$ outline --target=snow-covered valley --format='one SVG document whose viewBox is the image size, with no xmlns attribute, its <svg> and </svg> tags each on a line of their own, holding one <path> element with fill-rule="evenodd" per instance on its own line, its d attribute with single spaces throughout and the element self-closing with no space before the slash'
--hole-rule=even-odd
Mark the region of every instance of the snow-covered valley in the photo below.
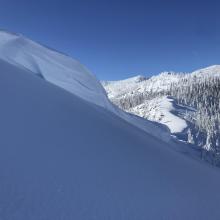
<svg viewBox="0 0 220 220">
<path fill-rule="evenodd" d="M 80 64 L 71 58 L 51 50 L 20 36 L 0 31 L 0 98 L 1 102 L 0 119 L 0 219 L 7 220 L 49 220 L 70 220 L 74 219 L 85 220 L 91 219 L 104 220 L 189 219 L 209 219 L 218 220 L 220 215 L 219 207 L 220 197 L 218 190 L 220 183 L 220 173 L 218 169 L 203 162 L 191 158 L 170 148 L 171 144 L 181 148 L 181 143 L 172 142 L 168 137 L 169 133 L 164 126 L 123 112 L 110 103 L 99 81 Z M 169 99 L 163 99 L 168 108 L 173 111 L 173 106 Z M 159 102 L 154 105 L 164 114 L 164 110 Z M 170 120 L 169 117 L 162 120 Z"/>
</svg>

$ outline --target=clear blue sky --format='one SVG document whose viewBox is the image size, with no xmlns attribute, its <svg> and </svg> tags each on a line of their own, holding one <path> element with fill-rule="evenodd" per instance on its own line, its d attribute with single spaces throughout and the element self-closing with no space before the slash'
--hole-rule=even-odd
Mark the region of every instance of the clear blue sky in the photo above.
<svg viewBox="0 0 220 220">
<path fill-rule="evenodd" d="M 19 32 L 32 39 L 64 52 L 77 59 L 86 66 L 100 79 L 110 80 L 126 78 L 138 74 L 149 75 L 156 74 L 165 70 L 184 71 L 188 71 L 214 64 L 220 64 L 220 1 L 216 0 L 153 0 L 137 1 L 111 0 L 107 1 L 103 0 L 13 0 L 2 0 L 0 7 L 0 27 L 14 32 Z"/>
</svg>

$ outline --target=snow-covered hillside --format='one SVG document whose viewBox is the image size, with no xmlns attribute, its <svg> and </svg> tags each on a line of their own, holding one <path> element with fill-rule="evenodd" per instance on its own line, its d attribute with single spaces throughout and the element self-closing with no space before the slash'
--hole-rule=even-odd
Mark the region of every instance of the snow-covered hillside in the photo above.
<svg viewBox="0 0 220 220">
<path fill-rule="evenodd" d="M 169 142 L 169 135 L 167 129 L 157 124 L 156 124 L 128 114 L 114 106 L 109 100 L 104 89 L 98 80 L 82 65 L 77 61 L 68 56 L 65 55 L 34 42 L 19 34 L 15 34 L 3 31 L 0 31 L 0 58 L 13 65 L 23 69 L 44 79 L 51 83 L 52 83 L 85 100 L 105 108 L 113 113 L 143 130 L 151 135 L 155 136 L 155 133 L 159 132 L 162 134 L 159 138 Z"/>
<path fill-rule="evenodd" d="M 173 85 L 177 85 L 182 80 L 195 77 L 197 78 L 220 77 L 220 65 L 216 65 L 201 69 L 188 74 L 184 73 L 164 72 L 158 75 L 148 78 L 142 76 L 138 76 L 123 80 L 115 81 L 103 81 L 102 84 L 106 90 L 108 96 L 113 103 L 121 108 L 126 111 L 145 118 L 154 121 L 161 123 L 165 125 L 170 129 L 171 133 L 176 133 L 184 131 L 187 127 L 187 123 L 184 119 L 184 111 L 195 111 L 185 106 L 179 106 L 172 97 L 167 97 L 166 92 L 170 90 Z M 181 83 L 179 86 L 181 87 Z"/>
<path fill-rule="evenodd" d="M 194 71 L 194 72 L 190 74 L 197 77 L 201 76 L 199 77 L 211 77 L 209 76 L 216 77 L 220 77 L 220 65 L 215 65 L 208 67 Z"/>
<path fill-rule="evenodd" d="M 217 156 L 219 162 L 220 148 L 219 149 L 220 138 L 220 112 L 219 108 L 220 90 L 220 65 L 215 65 L 195 71 L 191 73 L 183 73 L 165 72 L 153 77 L 149 78 L 139 76 L 124 80 L 118 81 L 102 82 L 102 83 L 106 90 L 111 101 L 122 109 L 126 111 L 145 118 L 149 120 L 155 121 L 167 126 L 172 134 L 183 140 L 187 141 L 191 144 L 201 147 L 200 149 L 204 149 L 209 151 L 211 155 Z"/>
<path fill-rule="evenodd" d="M 44 220 L 49 219 L 58 220 L 70 220 L 74 219 L 83 220 L 93 219 L 100 220 L 134 220 L 159 219 L 218 220 L 220 215 L 219 207 L 220 197 L 218 190 L 220 183 L 220 172 L 212 167 L 191 159 L 180 153 L 170 150 L 167 144 L 144 132 L 106 109 L 87 100 L 82 95 L 81 87 L 85 96 L 90 96 L 90 89 L 86 89 L 74 82 L 73 85 L 79 85 L 76 94 L 70 93 L 57 86 L 52 84 L 33 74 L 29 68 L 20 65 L 16 65 L 10 60 L 0 59 L 0 98 L 1 102 L 0 115 L 0 219 L 5 220 Z M 51 79 L 58 77 L 57 73 L 47 72 L 45 62 L 43 76 L 49 75 Z M 54 66 L 50 60 L 48 55 L 49 68 Z M 91 79 L 90 75 L 81 77 Z M 39 69 L 43 68 L 39 62 Z M 29 54 L 25 57 L 29 60 Z M 16 58 L 18 62 L 20 56 Z M 74 66 L 70 69 L 74 70 Z"/>
<path fill-rule="evenodd" d="M 186 121 L 178 116 L 178 111 L 172 99 L 165 96 L 160 97 L 164 91 L 168 91 L 173 83 L 176 83 L 186 75 L 184 74 L 178 74 L 171 72 L 164 72 L 158 75 L 148 78 L 141 76 L 134 77 L 127 79 L 119 81 L 103 81 L 102 83 L 107 92 L 110 99 L 113 103 L 121 108 L 126 111 L 145 118 L 154 121 L 161 123 L 165 125 L 170 129 L 171 133 L 175 133 L 183 131 L 187 126 Z M 160 95 L 158 98 L 158 93 Z"/>
</svg>

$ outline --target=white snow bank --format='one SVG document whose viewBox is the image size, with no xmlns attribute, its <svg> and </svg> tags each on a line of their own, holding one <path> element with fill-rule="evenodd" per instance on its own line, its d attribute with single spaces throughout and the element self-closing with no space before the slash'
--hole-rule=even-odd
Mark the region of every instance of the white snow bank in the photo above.
<svg viewBox="0 0 220 220">
<path fill-rule="evenodd" d="M 81 64 L 72 58 L 43 46 L 28 39 L 21 35 L 9 33 L 4 31 L 0 31 L 0 58 L 11 64 L 28 71 L 32 74 L 35 74 L 83 99 L 99 106 L 103 107 L 132 124 L 150 134 L 154 136 L 157 132 L 161 132 L 161 139 L 168 142 L 170 139 L 169 132 L 161 126 L 128 114 L 119 109 L 110 102 L 103 87 L 97 79 Z"/>
<path fill-rule="evenodd" d="M 21 35 L 17 34 L 13 34 L 5 31 L 0 31 L 0 58 L 16 66 L 21 67 L 30 71 L 35 74 L 39 75 L 48 81 L 88 101 L 96 104 L 103 107 L 108 108 L 112 108 L 106 96 L 105 92 L 103 88 L 95 77 L 82 65 L 77 61 L 65 55 L 58 52 L 45 47 L 30 40 Z"/>
</svg>

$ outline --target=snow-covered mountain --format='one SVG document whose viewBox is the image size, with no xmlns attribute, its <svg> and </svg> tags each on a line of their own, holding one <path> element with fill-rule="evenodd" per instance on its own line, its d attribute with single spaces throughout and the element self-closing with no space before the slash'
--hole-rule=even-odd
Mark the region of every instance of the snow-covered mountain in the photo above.
<svg viewBox="0 0 220 220">
<path fill-rule="evenodd" d="M 173 72 L 164 72 L 160 74 L 149 78 L 142 76 L 138 76 L 123 80 L 115 81 L 103 81 L 101 82 L 104 87 L 106 90 L 109 97 L 109 98 L 114 99 L 120 98 L 123 96 L 127 96 L 135 94 L 145 93 L 156 92 L 160 92 L 169 89 L 172 83 L 177 82 L 182 76 L 181 74 L 177 74 Z"/>
<path fill-rule="evenodd" d="M 24 48 L 19 56 L 20 49 L 14 41 L 16 61 L 9 56 L 3 58 L 4 54 L 1 50 L 0 67 L 0 98 L 1 102 L 0 115 L 0 219 L 9 220 L 21 220 L 25 219 L 34 220 L 45 219 L 62 220 L 78 219 L 82 220 L 95 219 L 100 220 L 107 219 L 111 220 L 182 219 L 209 219 L 218 220 L 220 214 L 219 209 L 220 197 L 218 190 L 220 183 L 220 175 L 219 170 L 190 158 L 178 152 L 169 149 L 171 143 L 165 143 L 141 130 L 132 124 L 119 117 L 113 112 L 103 107 L 102 102 L 98 105 L 87 99 L 91 90 L 98 92 L 93 96 L 104 97 L 94 88 L 87 89 L 82 87 L 88 82 L 82 79 L 91 79 L 88 85 L 99 86 L 97 82 L 90 82 L 96 79 L 88 73 L 78 69 L 78 64 L 71 67 L 64 65 L 70 58 L 60 55 L 64 63 L 59 72 L 51 71 L 53 64 L 55 69 L 62 64 L 55 58 L 60 54 L 51 50 L 51 56 L 47 53 L 47 62 L 40 63 L 41 53 L 35 61 L 35 56 L 31 56 L 32 50 L 26 53 Z M 59 80 L 63 77 L 62 68 L 71 70 L 70 79 L 72 85 L 79 86 L 69 92 L 61 86 Z M 56 84 L 42 79 L 48 76 L 51 81 L 56 79 Z M 32 64 L 38 63 L 38 72 L 34 71 Z M 3 33 L 5 42 L 7 37 Z M 21 40 L 17 40 L 19 46 Z M 1 48 L 5 48 L 1 42 Z"/>
<path fill-rule="evenodd" d="M 216 65 L 195 71 L 191 73 L 184 73 L 164 72 L 158 75 L 149 78 L 137 76 L 126 80 L 103 82 L 102 83 L 105 88 L 110 99 L 115 105 L 126 111 L 150 120 L 158 122 L 168 127 L 171 133 L 178 137 L 179 139 L 193 143 L 197 143 L 201 148 L 211 151 L 211 154 L 219 155 L 220 129 L 219 116 L 220 118 L 219 102 L 220 96 L 219 92 L 220 86 L 220 65 Z"/>
<path fill-rule="evenodd" d="M 175 133 L 182 132 L 187 126 L 186 121 L 178 117 L 177 110 L 174 104 L 174 100 L 165 96 L 161 99 L 161 95 L 166 91 L 169 91 L 173 83 L 177 83 L 186 74 L 177 74 L 173 72 L 164 72 L 161 74 L 147 78 L 143 76 L 138 76 L 123 80 L 117 81 L 105 81 L 101 82 L 104 87 L 105 88 L 109 98 L 115 105 L 126 111 L 147 119 L 158 122 L 168 127 L 171 133 Z M 175 111 L 175 114 L 171 113 Z"/>
<path fill-rule="evenodd" d="M 187 126 L 186 121 L 178 116 L 178 112 L 172 99 L 162 95 L 165 91 L 169 91 L 173 83 L 178 83 L 186 74 L 177 74 L 173 72 L 164 72 L 160 74 L 149 78 L 142 76 L 138 76 L 123 80 L 117 81 L 103 81 L 102 83 L 111 101 L 122 109 L 126 111 L 153 121 L 156 121 L 165 125 L 170 129 L 171 133 L 175 133 L 182 132 Z"/>
<path fill-rule="evenodd" d="M 128 79 L 116 81 L 103 81 L 101 82 L 105 89 L 110 99 L 114 104 L 127 111 L 140 116 L 148 119 L 154 121 L 164 124 L 170 129 L 171 133 L 175 133 L 182 132 L 187 126 L 187 125 L 183 118 L 177 116 L 181 116 L 181 112 L 185 110 L 194 111 L 194 109 L 189 108 L 186 106 L 181 106 L 176 103 L 171 97 L 167 97 L 167 94 L 170 90 L 173 85 L 177 85 L 181 87 L 180 81 L 186 79 L 195 77 L 204 79 L 204 78 L 208 79 L 210 77 L 216 77 L 220 78 L 220 65 L 215 65 L 206 68 L 195 71 L 191 73 L 186 73 L 164 72 L 158 75 L 153 76 L 149 78 L 142 76 L 136 76 Z"/>
</svg>

